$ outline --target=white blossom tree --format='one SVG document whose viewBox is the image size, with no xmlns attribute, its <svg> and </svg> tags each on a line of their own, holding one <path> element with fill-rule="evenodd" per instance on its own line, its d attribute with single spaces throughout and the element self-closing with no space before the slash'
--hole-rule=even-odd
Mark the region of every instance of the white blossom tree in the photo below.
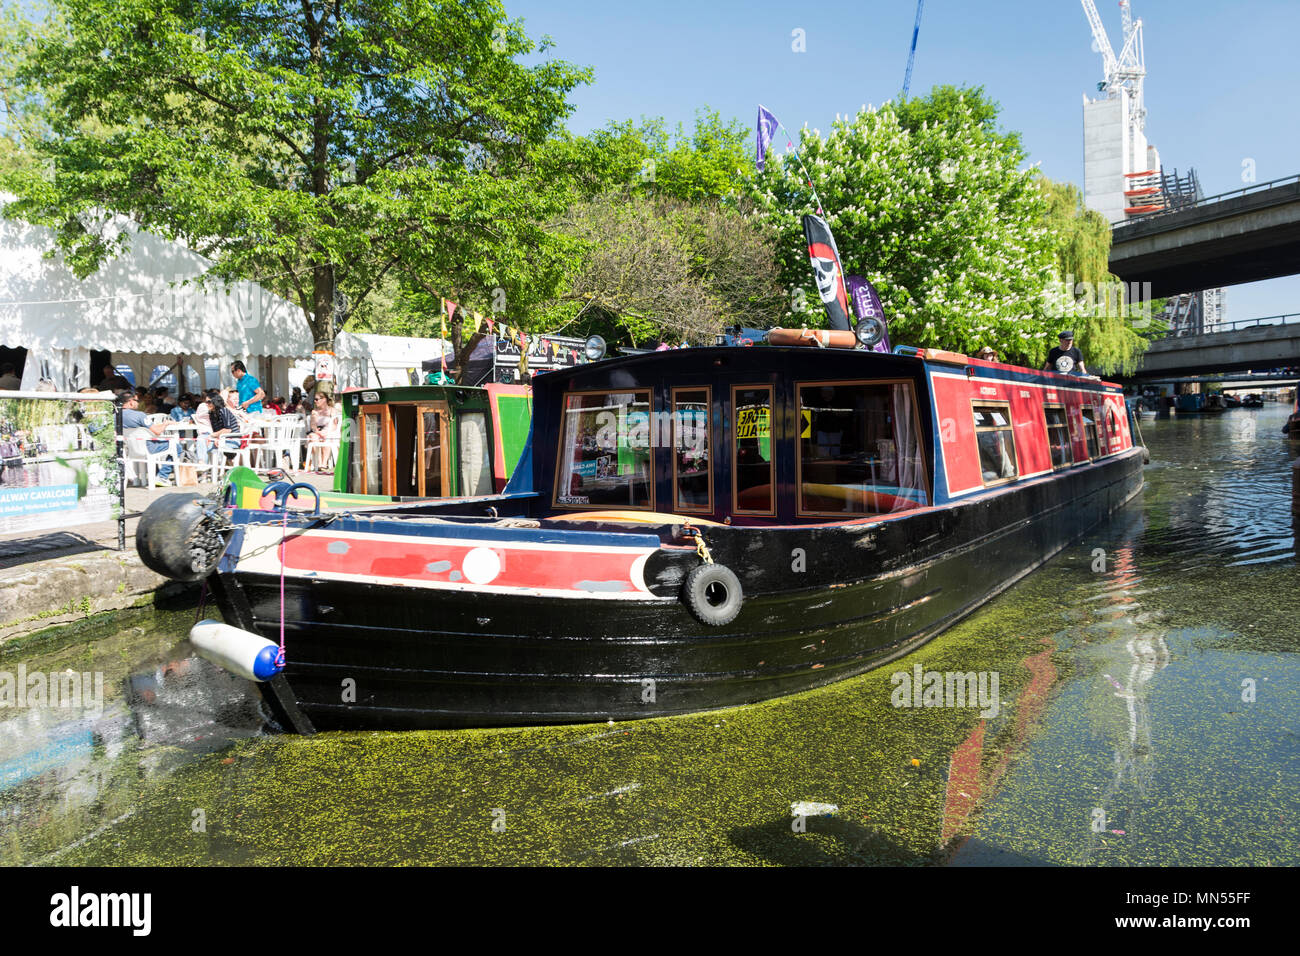
<svg viewBox="0 0 1300 956">
<path fill-rule="evenodd" d="M 1047 291 L 1056 277 L 1055 238 L 1044 225 L 1045 199 L 1033 168 L 1021 168 L 1025 156 L 1016 138 L 993 131 L 986 101 L 971 102 L 958 95 L 939 119 L 919 118 L 890 103 L 836 120 L 828 136 L 805 128 L 801 136 L 801 153 L 825 208 L 824 216 L 836 238 L 846 275 L 861 274 L 875 285 L 885 310 L 893 342 L 972 353 L 989 344 L 1006 359 L 1040 366 L 1057 333 Z M 754 179 L 754 198 L 760 214 L 779 232 L 782 279 L 792 289 L 790 322 L 818 327 L 826 323 L 802 237 L 801 216 L 816 207 L 802 168 L 793 155 L 772 155 L 765 173 Z"/>
</svg>

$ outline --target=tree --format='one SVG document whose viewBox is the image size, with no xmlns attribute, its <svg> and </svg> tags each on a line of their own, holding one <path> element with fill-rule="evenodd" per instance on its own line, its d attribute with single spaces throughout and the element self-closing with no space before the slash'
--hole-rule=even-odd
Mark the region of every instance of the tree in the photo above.
<svg viewBox="0 0 1300 956">
<path fill-rule="evenodd" d="M 1045 357 L 1049 333 L 1054 338 L 1043 294 L 1055 271 L 1051 237 L 1041 223 L 1044 200 L 1032 170 L 1018 168 L 1024 157 L 1014 138 L 993 133 L 987 104 L 971 92 L 951 97 L 943 92 L 941 104 L 909 101 L 901 113 L 892 103 L 837 120 L 828 136 L 804 129 L 800 150 L 819 191 L 847 273 L 871 279 L 880 295 L 894 341 L 968 352 L 990 344 L 1006 357 L 1036 365 Z M 824 316 L 802 236 L 801 215 L 816 208 L 794 158 L 776 154 L 754 185 L 755 199 L 765 218 L 777 232 L 782 279 L 794 292 L 790 315 L 797 324 L 824 325 Z"/>
<path fill-rule="evenodd" d="M 1081 191 L 1073 184 L 1054 182 L 1040 175 L 1038 184 L 1046 200 L 1041 221 L 1053 240 L 1057 265 L 1056 280 L 1048 300 L 1056 305 L 1047 311 L 1056 314 L 1061 325 L 1073 327 L 1081 347 L 1086 349 L 1086 364 L 1091 370 L 1123 374 L 1132 373 L 1150 338 L 1164 330 L 1164 324 L 1152 318 L 1162 310 L 1162 303 L 1127 302 L 1122 282 L 1109 272 L 1108 263 L 1111 240 L 1111 226 L 1101 214 L 1085 208 Z"/>
<path fill-rule="evenodd" d="M 548 324 L 566 326 L 577 332 L 629 338 L 633 345 L 656 341 L 711 343 L 715 334 L 727 323 L 765 324 L 781 312 L 785 299 L 777 271 L 771 231 L 741 210 L 710 202 L 689 203 L 677 198 L 607 195 L 575 204 L 555 226 L 583 242 L 585 251 L 549 313 Z"/>
<path fill-rule="evenodd" d="M 84 276 L 122 249 L 100 229 L 113 213 L 126 213 L 148 230 L 185 242 L 214 261 L 213 278 L 253 278 L 297 299 L 320 342 L 333 341 L 339 309 L 354 310 L 390 275 L 404 288 L 488 299 L 499 289 L 515 309 L 550 297 L 567 269 L 573 246 L 544 227 L 573 200 L 567 180 L 553 176 L 558 157 L 545 146 L 570 110 L 566 96 L 591 73 L 558 60 L 526 66 L 517 61 L 537 48 L 495 0 L 56 0 L 67 27 L 35 44 L 18 76 L 52 106 L 49 135 L 25 146 L 55 164 L 52 182 L 21 168 L 0 178 L 0 183 L 20 196 L 6 214 L 56 228 L 65 259 Z"/>
</svg>

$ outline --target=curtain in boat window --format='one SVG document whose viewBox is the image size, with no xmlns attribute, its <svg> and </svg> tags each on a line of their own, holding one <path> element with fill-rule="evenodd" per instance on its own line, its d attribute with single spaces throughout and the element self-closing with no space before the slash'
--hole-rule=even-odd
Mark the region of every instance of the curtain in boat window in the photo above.
<svg viewBox="0 0 1300 956">
<path fill-rule="evenodd" d="M 469 496 L 489 495 L 492 490 L 490 453 L 484 412 L 463 412 L 459 417 L 459 439 L 458 443 L 461 474 L 461 494 Z"/>
<path fill-rule="evenodd" d="M 801 428 L 799 440 L 799 511 L 808 514 L 876 514 L 900 512 L 929 504 L 911 384 L 862 383 L 806 384 L 799 388 Z"/>
<path fill-rule="evenodd" d="M 566 396 L 554 502 L 562 506 L 605 506 L 623 508 L 646 509 L 651 505 L 650 486 L 651 449 L 650 436 L 650 395 L 648 391 L 572 394 Z"/>
<path fill-rule="evenodd" d="M 906 510 L 914 506 L 908 499 L 923 505 L 928 504 L 925 472 L 919 434 L 919 423 L 916 419 L 911 384 L 901 383 L 892 386 L 893 409 L 897 439 L 898 483 L 903 492 L 895 501 L 892 511 Z"/>
</svg>

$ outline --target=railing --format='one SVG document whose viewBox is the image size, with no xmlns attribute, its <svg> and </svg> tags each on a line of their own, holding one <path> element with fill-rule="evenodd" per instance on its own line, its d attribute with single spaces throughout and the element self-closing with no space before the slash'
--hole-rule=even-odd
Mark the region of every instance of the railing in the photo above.
<svg viewBox="0 0 1300 956">
<path fill-rule="evenodd" d="M 1269 316 L 1248 320 L 1238 320 L 1231 322 L 1218 323 L 1215 327 L 1209 330 L 1195 330 L 1189 329 L 1171 330 L 1165 338 L 1173 338 L 1192 337 L 1261 326 L 1287 325 L 1300 322 L 1300 313 L 1285 314 Z"/>
<path fill-rule="evenodd" d="M 1286 183 L 1300 183 L 1300 174 L 1289 176 L 1204 198 L 1193 204 L 1157 211 L 1111 223 L 1112 230 L 1132 223 L 1141 222 L 1171 214 L 1197 208 L 1232 197 L 1244 195 L 1273 188 Z"/>
</svg>

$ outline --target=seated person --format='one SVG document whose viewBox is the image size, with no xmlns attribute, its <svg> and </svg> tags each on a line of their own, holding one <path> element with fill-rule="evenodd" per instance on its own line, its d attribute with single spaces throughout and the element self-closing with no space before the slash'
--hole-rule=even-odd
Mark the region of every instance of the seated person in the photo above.
<svg viewBox="0 0 1300 956">
<path fill-rule="evenodd" d="M 213 390 L 209 395 L 206 403 L 208 411 L 207 416 L 211 431 L 200 433 L 200 441 L 205 459 L 210 457 L 213 450 L 218 449 L 226 454 L 228 459 L 243 446 L 243 440 L 240 436 L 240 425 L 236 416 L 219 391 Z"/>
<path fill-rule="evenodd" d="M 98 390 L 115 392 L 132 387 L 129 381 L 119 373 L 112 364 L 108 364 L 103 367 L 101 379 L 98 385 Z"/>
<path fill-rule="evenodd" d="M 177 404 L 170 410 L 170 418 L 174 421 L 180 422 L 185 421 L 191 421 L 194 413 L 194 402 L 193 397 L 189 394 L 184 394 L 179 397 Z"/>
<path fill-rule="evenodd" d="M 117 403 L 122 410 L 123 433 L 131 429 L 145 429 L 155 436 L 161 436 L 166 427 L 166 423 L 160 422 L 150 426 L 146 414 L 139 410 L 139 398 L 135 393 L 129 391 L 122 393 Z M 155 486 L 170 486 L 173 469 L 172 464 L 164 464 L 158 468 Z M 171 442 L 158 440 L 146 440 L 146 446 L 152 455 L 168 450 L 171 446 Z"/>
<path fill-rule="evenodd" d="M 21 380 L 16 373 L 15 366 L 11 363 L 6 363 L 0 366 L 0 390 L 19 390 L 21 386 Z"/>
<path fill-rule="evenodd" d="M 309 420 L 309 430 L 304 447 L 304 452 L 308 461 L 312 459 L 311 450 L 313 446 L 323 446 L 322 452 L 318 452 L 320 465 L 324 464 L 324 449 L 330 448 L 333 442 L 339 438 L 339 422 L 334 410 L 330 396 L 318 391 L 315 396 L 316 406 Z"/>
</svg>

